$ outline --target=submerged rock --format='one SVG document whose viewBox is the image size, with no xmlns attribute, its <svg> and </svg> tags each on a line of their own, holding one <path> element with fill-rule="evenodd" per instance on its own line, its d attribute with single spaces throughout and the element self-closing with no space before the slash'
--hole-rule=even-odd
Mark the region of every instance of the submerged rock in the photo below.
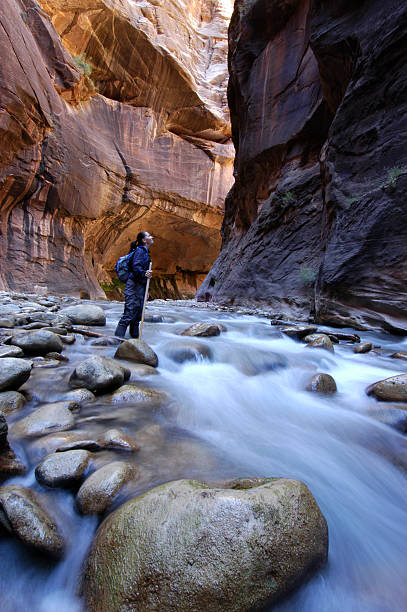
<svg viewBox="0 0 407 612">
<path fill-rule="evenodd" d="M 145 405 L 156 405 L 162 402 L 167 397 L 163 393 L 150 389 L 140 387 L 133 385 L 124 385 L 111 395 L 111 401 L 116 403 L 129 402 Z"/>
<path fill-rule="evenodd" d="M 308 391 L 317 392 L 322 394 L 329 395 L 336 393 L 337 389 L 336 383 L 334 379 L 331 375 L 324 373 L 316 373 L 311 379 L 306 388 Z"/>
<path fill-rule="evenodd" d="M 73 372 L 69 380 L 69 384 L 74 387 L 84 387 L 96 393 L 100 393 L 120 387 L 130 376 L 130 370 L 112 359 L 104 357 L 94 356 L 80 363 Z"/>
<path fill-rule="evenodd" d="M 137 469 L 129 463 L 117 461 L 108 464 L 97 470 L 90 476 L 85 481 L 79 489 L 76 499 L 77 506 L 82 514 L 96 514 L 104 512 L 120 489 L 130 480 L 134 478 Z"/>
<path fill-rule="evenodd" d="M 136 339 L 131 339 L 123 341 L 118 348 L 114 356 L 117 359 L 125 359 L 137 362 L 137 363 L 149 365 L 153 367 L 158 367 L 158 357 L 151 347 L 143 341 Z"/>
<path fill-rule="evenodd" d="M 394 359 L 398 359 L 407 360 L 407 352 L 405 351 L 397 351 L 397 352 L 390 355 L 390 357 Z"/>
<path fill-rule="evenodd" d="M 168 344 L 164 347 L 164 352 L 169 358 L 178 363 L 183 363 L 187 361 L 201 361 L 204 359 L 212 359 L 212 352 L 210 348 L 204 344 L 192 341 L 184 342 L 177 342 L 175 341 Z"/>
<path fill-rule="evenodd" d="M 55 523 L 45 510 L 34 492 L 24 487 L 15 485 L 0 486 L 0 524 L 10 533 L 15 535 L 25 544 L 51 556 L 58 558 L 62 556 L 65 546 L 64 541 Z"/>
<path fill-rule="evenodd" d="M 214 336 L 218 336 L 224 330 L 223 326 L 215 323 L 204 322 L 200 322 L 194 324 L 183 331 L 180 335 L 186 336 L 207 337 Z"/>
<path fill-rule="evenodd" d="M 60 314 L 67 316 L 74 325 L 104 326 L 106 323 L 106 317 L 103 309 L 98 306 L 86 304 L 80 304 L 61 309 Z"/>
<path fill-rule="evenodd" d="M 73 402 L 59 402 L 46 405 L 36 410 L 13 425 L 12 430 L 14 435 L 21 437 L 34 437 L 54 432 L 70 430 L 74 426 L 75 420 L 70 409 L 77 405 Z"/>
<path fill-rule="evenodd" d="M 108 517 L 98 530 L 85 568 L 83 590 L 89 612 L 100 612 L 144 610 L 203 610 L 213 612 L 241 612 L 271 604 L 295 588 L 327 561 L 328 537 L 326 522 L 309 490 L 302 482 L 285 479 L 274 479 L 260 486 L 246 490 L 214 489 L 201 482 L 184 480 L 165 484 L 129 501 Z"/>
<path fill-rule="evenodd" d="M 9 390 L 16 390 L 27 381 L 30 376 L 32 367 L 32 363 L 23 359 L 10 357 L 3 357 L 0 362 L 0 391 Z"/>
<path fill-rule="evenodd" d="M 88 464 L 90 456 L 89 452 L 85 450 L 70 450 L 72 451 L 54 453 L 48 456 L 39 464 L 35 470 L 36 479 L 42 484 L 51 487 L 69 487 L 74 485 L 82 479 Z"/>
<path fill-rule="evenodd" d="M 377 382 L 367 387 L 366 390 L 367 395 L 373 395 L 379 400 L 383 401 L 406 402 L 407 400 L 407 374 L 400 374 Z"/>
</svg>

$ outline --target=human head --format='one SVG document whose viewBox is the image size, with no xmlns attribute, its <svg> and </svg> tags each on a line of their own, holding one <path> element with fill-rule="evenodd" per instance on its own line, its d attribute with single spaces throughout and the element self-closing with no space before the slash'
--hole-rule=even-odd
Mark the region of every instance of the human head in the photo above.
<svg viewBox="0 0 407 612">
<path fill-rule="evenodd" d="M 135 241 L 134 240 L 131 244 L 130 250 L 134 250 L 137 246 L 144 246 L 149 247 L 152 243 L 153 245 L 153 238 L 149 233 L 145 231 L 142 231 L 138 233 L 138 234 Z"/>
</svg>

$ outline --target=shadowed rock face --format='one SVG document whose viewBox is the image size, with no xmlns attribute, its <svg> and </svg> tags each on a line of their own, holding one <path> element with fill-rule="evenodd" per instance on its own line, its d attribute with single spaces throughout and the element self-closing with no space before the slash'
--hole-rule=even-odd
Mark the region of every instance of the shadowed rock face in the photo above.
<svg viewBox="0 0 407 612">
<path fill-rule="evenodd" d="M 357 328 L 372 327 L 407 333 L 406 276 L 407 223 L 403 208 L 407 189 L 407 153 L 403 144 L 406 136 L 406 69 L 403 56 L 406 40 L 407 7 L 401 0 L 384 3 L 379 1 L 265 0 L 237 1 L 229 30 L 230 68 L 229 96 L 233 137 L 237 153 L 235 165 L 236 183 L 228 194 L 222 231 L 223 241 L 221 254 L 198 293 L 199 299 L 263 305 L 305 319 L 313 315 L 320 321 L 335 324 L 351 324 Z"/>
<path fill-rule="evenodd" d="M 0 153 L 0 253 L 1 259 L 0 288 L 25 289 L 28 274 L 35 288 L 71 294 L 86 290 L 92 296 L 103 295 L 97 281 L 109 282 L 114 263 L 143 227 L 157 238 L 152 250 L 157 294 L 193 292 L 219 251 L 224 197 L 231 185 L 233 156 L 226 99 L 226 35 L 228 2 L 217 0 L 192 2 L 188 1 L 157 3 L 108 0 L 21 1 L 5 0 L 0 7 L 0 47 L 4 60 L 0 67 L 0 86 L 2 146 Z"/>
</svg>

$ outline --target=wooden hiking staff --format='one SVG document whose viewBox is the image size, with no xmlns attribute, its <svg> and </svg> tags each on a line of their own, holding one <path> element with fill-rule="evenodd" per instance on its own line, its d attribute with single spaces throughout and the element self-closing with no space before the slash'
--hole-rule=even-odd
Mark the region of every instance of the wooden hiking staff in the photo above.
<svg viewBox="0 0 407 612">
<path fill-rule="evenodd" d="M 141 319 L 139 327 L 139 340 L 141 340 L 142 334 L 143 324 L 144 320 L 146 303 L 148 298 L 149 285 L 150 283 L 150 278 L 147 278 L 147 281 L 145 290 L 143 306 Z M 152 264 L 150 261 L 149 269 L 147 270 L 151 271 L 152 269 Z"/>
</svg>

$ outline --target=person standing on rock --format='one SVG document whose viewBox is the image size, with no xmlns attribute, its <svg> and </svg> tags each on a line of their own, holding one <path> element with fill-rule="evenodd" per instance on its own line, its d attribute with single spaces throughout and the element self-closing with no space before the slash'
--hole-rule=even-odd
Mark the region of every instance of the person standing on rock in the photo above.
<svg viewBox="0 0 407 612">
<path fill-rule="evenodd" d="M 147 279 L 152 277 L 152 273 L 149 269 L 151 261 L 148 248 L 153 244 L 153 238 L 148 232 L 142 231 L 137 236 L 136 240 L 131 243 L 129 253 L 133 253 L 129 263 L 130 274 L 125 286 L 124 294 L 125 298 L 124 312 L 118 323 L 115 333 L 117 337 L 124 338 L 128 326 L 130 326 L 130 336 L 133 338 L 139 338 L 139 325 L 142 314 Z"/>
</svg>

